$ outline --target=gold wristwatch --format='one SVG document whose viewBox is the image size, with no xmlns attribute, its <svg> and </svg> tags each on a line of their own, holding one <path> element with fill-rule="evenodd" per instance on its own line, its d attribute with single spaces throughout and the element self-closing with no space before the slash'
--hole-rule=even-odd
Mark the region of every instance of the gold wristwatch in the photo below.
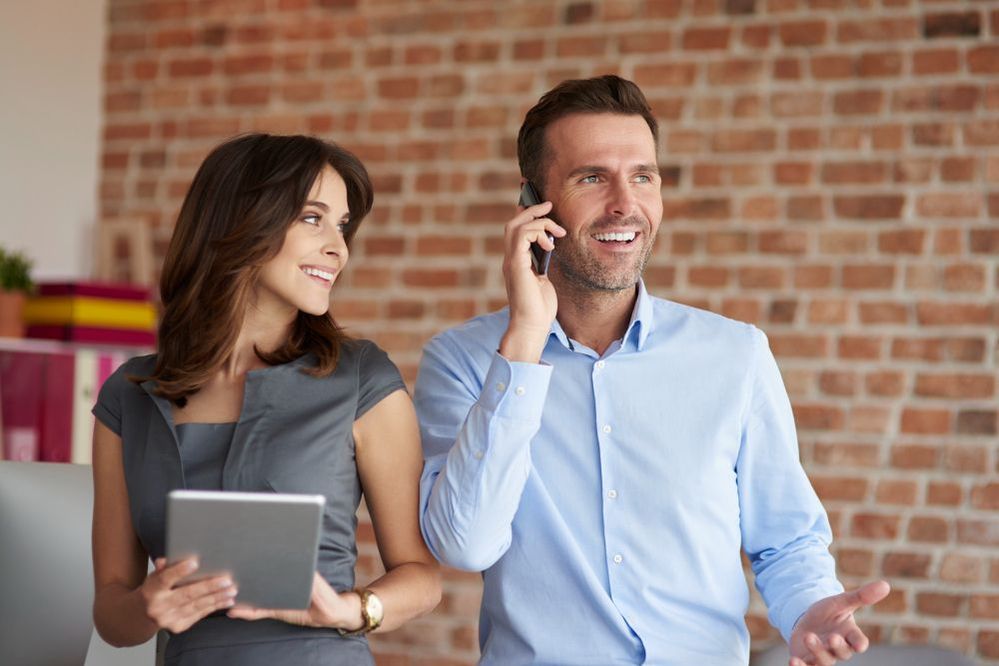
<svg viewBox="0 0 999 666">
<path fill-rule="evenodd" d="M 369 589 L 355 589 L 354 591 L 359 595 L 361 603 L 361 614 L 364 625 L 358 629 L 350 631 L 342 629 L 338 629 L 339 634 L 343 636 L 349 636 L 362 635 L 375 630 L 381 625 L 383 619 L 384 611 L 381 601 L 377 595 Z"/>
</svg>

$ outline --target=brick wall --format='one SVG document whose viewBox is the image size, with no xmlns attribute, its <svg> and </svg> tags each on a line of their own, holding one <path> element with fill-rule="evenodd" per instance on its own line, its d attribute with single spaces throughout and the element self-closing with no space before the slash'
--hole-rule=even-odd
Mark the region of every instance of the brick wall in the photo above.
<svg viewBox="0 0 999 666">
<path fill-rule="evenodd" d="M 354 330 L 383 344 L 412 381 L 423 341 L 440 329 L 503 304 L 500 233 L 516 199 L 515 136 L 524 112 L 543 91 L 563 78 L 617 72 L 640 83 L 661 119 L 665 217 L 646 282 L 653 293 L 757 323 L 768 333 L 794 404 L 804 464 L 831 514 L 842 578 L 848 585 L 883 575 L 895 584 L 890 598 L 862 619 L 876 640 L 939 643 L 999 664 L 999 505 L 996 368 L 999 316 L 999 13 L 998 1 L 798 0 L 419 1 L 415 0 L 110 0 L 100 201 L 103 216 L 138 216 L 154 228 L 160 255 L 194 168 L 213 145 L 233 133 L 255 129 L 312 133 L 339 141 L 363 157 L 377 185 L 376 208 L 360 233 L 346 278 L 335 290 L 334 313 Z M 444 603 L 433 615 L 374 641 L 380 664 L 469 664 L 476 658 L 477 575 L 448 575 Z M 757 598 L 747 618 L 758 648 L 776 640 Z M 362 525 L 362 578 L 379 568 L 369 526 Z"/>
</svg>

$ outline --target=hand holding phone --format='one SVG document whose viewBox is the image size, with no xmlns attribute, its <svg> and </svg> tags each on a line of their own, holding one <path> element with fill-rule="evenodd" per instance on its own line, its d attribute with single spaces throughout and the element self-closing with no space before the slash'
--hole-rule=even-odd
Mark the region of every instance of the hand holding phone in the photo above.
<svg viewBox="0 0 999 666">
<path fill-rule="evenodd" d="M 532 260 L 532 265 L 536 274 L 543 275 L 547 273 L 551 258 L 552 251 L 544 249 L 539 243 L 532 242 L 530 247 Z M 520 193 L 519 206 L 528 207 L 542 203 L 542 199 L 531 182 L 525 181 Z M 545 233 L 550 241 L 554 241 L 553 235 Z"/>
</svg>

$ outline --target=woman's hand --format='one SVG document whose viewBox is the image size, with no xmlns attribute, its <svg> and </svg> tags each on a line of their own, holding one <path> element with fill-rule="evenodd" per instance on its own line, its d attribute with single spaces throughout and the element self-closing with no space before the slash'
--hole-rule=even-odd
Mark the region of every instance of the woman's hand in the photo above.
<svg viewBox="0 0 999 666">
<path fill-rule="evenodd" d="M 336 593 L 317 571 L 314 576 L 310 606 L 303 610 L 287 610 L 261 609 L 245 605 L 236 605 L 226 614 L 231 618 L 247 620 L 274 619 L 299 626 L 337 628 L 349 631 L 359 629 L 363 624 L 361 613 L 360 598 L 355 592 Z"/>
<path fill-rule="evenodd" d="M 229 576 L 215 576 L 191 584 L 177 585 L 183 578 L 197 571 L 199 563 L 192 557 L 167 567 L 165 558 L 159 558 L 155 560 L 155 571 L 149 574 L 138 590 L 149 618 L 157 627 L 178 633 L 186 630 L 201 619 L 218 610 L 233 606 L 237 590 Z"/>
</svg>

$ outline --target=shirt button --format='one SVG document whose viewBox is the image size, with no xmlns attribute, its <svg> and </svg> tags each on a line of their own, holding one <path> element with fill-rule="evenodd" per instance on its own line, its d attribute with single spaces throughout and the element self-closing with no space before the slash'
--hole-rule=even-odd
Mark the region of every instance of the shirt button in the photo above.
<svg viewBox="0 0 999 666">
<path fill-rule="evenodd" d="M 604 425 L 602 428 L 603 433 L 607 434 L 611 433 L 612 429 L 610 425 Z"/>
<path fill-rule="evenodd" d="M 608 491 L 607 496 L 610 499 L 616 499 L 618 495 L 617 491 L 613 489 L 612 489 Z"/>
<path fill-rule="evenodd" d="M 475 459 L 480 460 L 484 457 L 484 453 L 480 450 L 476 450 L 473 455 Z"/>
<path fill-rule="evenodd" d="M 503 382 L 499 382 L 496 386 L 496 390 L 499 392 L 503 392 L 506 388 L 506 386 Z"/>
<path fill-rule="evenodd" d="M 518 396 L 523 396 L 526 392 L 525 388 L 521 386 L 518 386 L 515 390 L 515 394 Z"/>
<path fill-rule="evenodd" d="M 613 562 L 616 564 L 621 564 L 623 560 L 623 559 L 622 555 L 618 554 L 613 555 Z"/>
<path fill-rule="evenodd" d="M 600 360 L 595 363 L 595 367 L 598 371 L 599 370 L 603 369 L 605 365 L 605 361 L 601 360 Z"/>
</svg>

